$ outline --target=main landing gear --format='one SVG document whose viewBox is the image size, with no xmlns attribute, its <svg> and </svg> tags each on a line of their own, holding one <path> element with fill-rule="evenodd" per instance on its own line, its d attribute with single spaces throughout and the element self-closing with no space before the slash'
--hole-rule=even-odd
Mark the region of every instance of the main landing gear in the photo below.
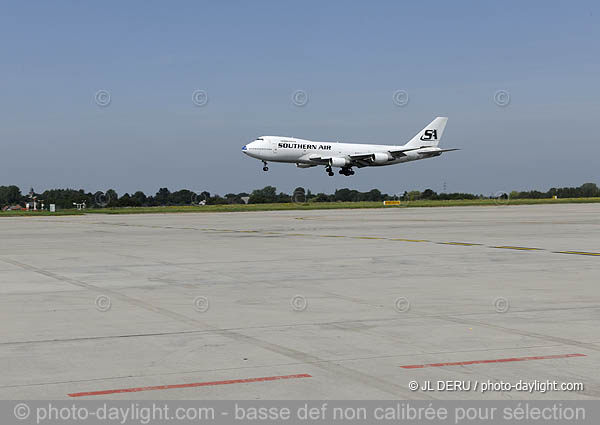
<svg viewBox="0 0 600 425">
<path fill-rule="evenodd" d="M 355 173 L 352 169 L 348 167 L 344 167 L 339 171 L 339 175 L 340 174 L 347 176 L 354 175 Z"/>
<path fill-rule="evenodd" d="M 266 171 L 264 172 L 268 171 L 267 161 L 266 163 L 266 161 L 262 161 L 264 165 L 263 167 L 263 171 Z"/>
<path fill-rule="evenodd" d="M 339 174 L 341 174 L 346 176 L 350 176 L 355 174 L 351 167 L 344 167 L 340 169 Z M 329 176 L 334 176 L 334 173 L 331 167 L 332 166 L 326 166 L 326 169 L 325 169 Z"/>
</svg>

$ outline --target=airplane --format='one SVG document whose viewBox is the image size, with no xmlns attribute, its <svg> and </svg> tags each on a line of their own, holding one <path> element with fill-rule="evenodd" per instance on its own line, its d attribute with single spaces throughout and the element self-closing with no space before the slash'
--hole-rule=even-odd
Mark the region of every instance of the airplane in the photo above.
<svg viewBox="0 0 600 425">
<path fill-rule="evenodd" d="M 384 145 L 362 144 L 331 142 L 321 142 L 281 136 L 262 136 L 242 147 L 242 152 L 251 157 L 261 160 L 264 166 L 262 171 L 268 171 L 268 161 L 284 163 L 295 163 L 298 168 L 308 168 L 323 165 L 329 176 L 335 175 L 331 167 L 340 168 L 339 173 L 346 176 L 355 175 L 353 167 L 386 166 L 439 156 L 444 152 L 454 151 L 459 149 L 440 149 L 438 146 L 448 119 L 447 117 L 437 117 L 406 144 L 402 145 Z"/>
</svg>

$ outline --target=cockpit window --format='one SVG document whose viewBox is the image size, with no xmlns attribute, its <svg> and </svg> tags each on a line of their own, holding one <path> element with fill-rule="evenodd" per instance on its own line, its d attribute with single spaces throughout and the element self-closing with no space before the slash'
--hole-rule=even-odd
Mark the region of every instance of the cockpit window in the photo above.
<svg viewBox="0 0 600 425">
<path fill-rule="evenodd" d="M 262 142 L 263 138 L 258 138 L 255 140 L 261 140 Z"/>
</svg>

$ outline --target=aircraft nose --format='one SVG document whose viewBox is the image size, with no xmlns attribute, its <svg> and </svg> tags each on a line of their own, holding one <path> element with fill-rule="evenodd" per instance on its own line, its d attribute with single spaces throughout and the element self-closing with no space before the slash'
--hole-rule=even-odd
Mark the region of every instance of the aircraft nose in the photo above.
<svg viewBox="0 0 600 425">
<path fill-rule="evenodd" d="M 248 149 L 247 145 L 245 145 L 242 147 L 242 151 L 244 154 L 248 154 Z"/>
</svg>

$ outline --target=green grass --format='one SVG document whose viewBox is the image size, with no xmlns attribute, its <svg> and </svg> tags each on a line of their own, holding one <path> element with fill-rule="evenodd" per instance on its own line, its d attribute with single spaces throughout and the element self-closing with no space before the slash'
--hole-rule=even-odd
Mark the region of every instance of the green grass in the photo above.
<svg viewBox="0 0 600 425">
<path fill-rule="evenodd" d="M 25 216 L 29 217 L 46 216 L 55 216 L 78 215 L 84 215 L 85 213 L 81 211 L 68 209 L 69 210 L 61 210 L 53 213 L 48 211 L 0 211 L 0 217 L 14 217 Z"/>
<path fill-rule="evenodd" d="M 565 198 L 563 199 L 515 199 L 508 201 L 487 199 L 465 200 L 451 200 L 447 201 L 429 200 L 407 201 L 398 206 L 383 206 L 383 202 L 340 202 L 299 204 L 291 203 L 259 204 L 242 205 L 238 204 L 198 206 L 177 206 L 155 207 L 87 209 L 85 212 L 73 210 L 64 210 L 54 213 L 46 212 L 30 212 L 20 211 L 0 212 L 0 217 L 25 216 L 46 216 L 96 214 L 133 214 L 156 213 L 196 213 L 229 212 L 271 211 L 294 210 L 352 209 L 380 208 L 444 207 L 471 206 L 533 205 L 538 204 L 592 203 L 600 203 L 600 198 Z"/>
<path fill-rule="evenodd" d="M 88 213 L 121 214 L 134 213 L 171 213 L 202 212 L 206 213 L 211 212 L 238 212 L 261 211 L 300 210 L 329 209 L 368 208 L 380 208 L 383 206 L 381 202 L 332 202 L 330 203 L 310 203 L 306 204 L 286 203 L 254 204 L 245 205 L 241 204 L 216 205 L 196 206 L 178 206 L 156 207 L 126 208 L 110 208 L 87 210 Z"/>
</svg>

